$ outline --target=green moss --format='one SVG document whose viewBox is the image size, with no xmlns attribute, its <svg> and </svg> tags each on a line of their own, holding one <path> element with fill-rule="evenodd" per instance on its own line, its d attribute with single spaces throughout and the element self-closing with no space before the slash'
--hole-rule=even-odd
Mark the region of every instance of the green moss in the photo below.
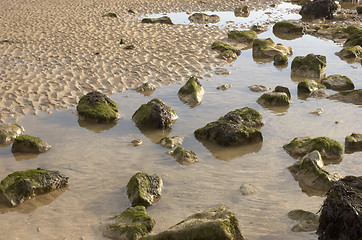
<svg viewBox="0 0 362 240">
<path fill-rule="evenodd" d="M 275 86 L 274 92 L 282 92 L 286 93 L 289 99 L 291 99 L 291 95 L 289 89 L 286 87 L 281 86 L 277 86 L 276 88 Z"/>
<path fill-rule="evenodd" d="M 286 55 L 280 54 L 275 54 L 273 60 L 274 60 L 274 64 L 280 66 L 280 65 L 284 65 L 288 64 L 288 57 Z"/>
<path fill-rule="evenodd" d="M 322 71 L 326 66 L 326 58 L 325 56 L 310 54 L 309 53 L 306 57 L 298 56 L 294 58 L 291 65 L 291 69 L 293 70 L 297 69 L 301 71 L 308 71 L 312 70 L 317 73 L 320 74 Z"/>
<path fill-rule="evenodd" d="M 298 93 L 308 93 L 308 94 L 312 92 L 317 89 L 322 89 L 327 88 L 324 85 L 320 84 L 313 80 L 304 80 L 300 82 L 299 82 L 297 87 L 298 91 Z"/>
<path fill-rule="evenodd" d="M 234 52 L 238 55 L 242 54 L 241 53 L 241 51 L 234 46 L 232 46 L 228 44 L 221 42 L 214 42 L 211 47 L 211 49 L 216 50 L 222 51 L 223 52 L 227 50 L 230 50 Z"/>
<path fill-rule="evenodd" d="M 184 86 L 179 89 L 178 94 L 185 95 L 197 95 L 197 93 L 203 91 L 201 84 L 199 84 L 197 79 L 195 77 L 191 77 Z"/>
<path fill-rule="evenodd" d="M 36 149 L 38 149 L 40 144 L 43 142 L 39 137 L 36 137 L 28 135 L 23 135 L 16 138 L 15 137 L 14 143 L 17 144 L 19 143 L 27 145 L 31 148 Z"/>
<path fill-rule="evenodd" d="M 222 58 L 225 59 L 236 59 L 237 57 L 237 55 L 234 51 L 230 50 L 225 50 L 227 51 L 223 51 L 221 55 Z"/>
<path fill-rule="evenodd" d="M 133 195 L 140 194 L 138 195 L 142 198 L 147 198 L 148 192 L 148 190 L 150 187 L 149 175 L 145 173 L 141 172 L 139 172 L 134 175 L 131 178 L 127 185 L 127 192 L 128 196 Z"/>
<path fill-rule="evenodd" d="M 272 93 L 265 93 L 258 99 L 258 103 L 260 103 L 264 105 L 279 106 L 287 106 L 290 104 L 290 100 L 287 94 L 283 94 L 275 92 L 270 92 Z"/>
<path fill-rule="evenodd" d="M 230 31 L 228 34 L 228 38 L 231 39 L 236 40 L 240 42 L 252 43 L 254 39 L 258 38 L 257 37 L 257 33 L 255 31 L 251 30 L 243 30 L 245 31 L 233 30 L 235 31 Z"/>
<path fill-rule="evenodd" d="M 301 160 L 301 163 L 299 167 L 300 170 L 303 170 L 307 172 L 311 172 L 320 179 L 324 181 L 329 182 L 329 176 L 330 174 L 326 171 L 318 166 L 314 161 L 310 160 Z M 331 183 L 330 183 L 331 185 L 333 184 Z"/>
<path fill-rule="evenodd" d="M 286 33 L 298 33 L 302 34 L 303 30 L 303 27 L 294 23 L 287 21 L 280 21 L 282 22 L 277 22 L 273 27 L 273 31 L 276 31 Z"/>
<path fill-rule="evenodd" d="M 316 137 L 318 138 L 311 139 L 309 143 L 311 147 L 309 148 L 309 152 L 311 152 L 315 150 L 317 150 L 320 152 L 325 151 L 328 153 L 339 155 L 343 153 L 343 148 L 341 144 L 337 141 L 326 137 Z"/>
<path fill-rule="evenodd" d="M 196 155 L 193 151 L 184 149 L 184 148 L 180 146 L 178 147 L 173 151 L 172 156 L 177 156 L 179 155 L 183 157 L 188 157 L 190 155 L 196 156 Z"/>
<path fill-rule="evenodd" d="M 271 38 L 263 39 L 258 39 L 258 38 L 253 41 L 253 48 L 258 48 L 262 49 L 267 47 L 269 46 L 274 47 L 275 45 L 275 44 Z"/>
<path fill-rule="evenodd" d="M 346 58 L 355 58 L 361 56 L 362 56 L 362 47 L 360 45 L 355 45 L 357 46 L 346 47 L 341 50 L 342 51 L 337 52 L 342 56 Z"/>
<path fill-rule="evenodd" d="M 172 25 L 173 24 L 171 20 L 168 16 L 162 16 L 164 17 L 156 18 L 146 18 L 142 19 L 141 23 L 155 23 L 170 24 Z"/>
<path fill-rule="evenodd" d="M 344 45 L 347 46 L 358 46 L 356 45 L 362 46 L 362 32 L 358 32 L 360 33 L 355 33 L 349 36 L 346 41 Z"/>
</svg>

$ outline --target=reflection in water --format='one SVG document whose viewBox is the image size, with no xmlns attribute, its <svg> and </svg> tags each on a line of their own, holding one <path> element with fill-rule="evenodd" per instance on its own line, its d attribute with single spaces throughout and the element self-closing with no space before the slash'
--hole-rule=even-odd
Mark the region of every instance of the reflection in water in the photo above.
<svg viewBox="0 0 362 240">
<path fill-rule="evenodd" d="M 37 158 L 40 155 L 36 153 L 13 153 L 13 155 L 16 160 L 17 161 L 28 160 Z"/>
<path fill-rule="evenodd" d="M 279 116 L 281 116 L 287 113 L 289 108 L 290 108 L 290 105 L 286 106 L 262 106 L 262 107 Z"/>
<path fill-rule="evenodd" d="M 93 132 L 98 133 L 102 132 L 103 131 L 108 130 L 112 128 L 117 125 L 117 122 L 105 123 L 99 123 L 88 121 L 80 120 L 79 118 L 78 122 L 79 126 L 83 128 L 85 128 Z"/>
<path fill-rule="evenodd" d="M 285 33 L 281 33 L 277 31 L 274 31 L 273 29 L 273 34 L 280 39 L 287 40 L 293 40 L 299 38 L 300 38 L 304 35 L 300 34 L 295 34 Z"/>
<path fill-rule="evenodd" d="M 158 144 L 163 137 L 168 137 L 172 129 L 163 129 L 165 130 L 159 129 L 141 128 L 139 128 L 139 129 L 143 135 L 150 139 L 153 143 Z"/>
</svg>

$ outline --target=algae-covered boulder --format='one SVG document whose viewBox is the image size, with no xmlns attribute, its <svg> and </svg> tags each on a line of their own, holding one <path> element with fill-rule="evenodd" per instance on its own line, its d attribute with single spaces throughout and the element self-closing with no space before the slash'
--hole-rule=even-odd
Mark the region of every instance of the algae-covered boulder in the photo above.
<svg viewBox="0 0 362 240">
<path fill-rule="evenodd" d="M 346 153 L 352 153 L 358 151 L 362 151 L 362 134 L 360 133 L 353 133 L 349 136 L 346 136 L 345 139 L 345 149 Z"/>
<path fill-rule="evenodd" d="M 335 54 L 338 56 L 342 59 L 360 58 L 362 58 L 362 46 L 356 45 L 357 46 L 346 47 L 341 50 Z"/>
<path fill-rule="evenodd" d="M 224 206 L 219 206 L 200 212 L 196 213 L 190 216 L 169 229 L 155 235 L 146 236 L 143 240 L 165 240 L 167 239 L 178 240 L 244 240 L 239 227 L 238 220 L 235 216 L 235 214 L 229 210 Z"/>
<path fill-rule="evenodd" d="M 5 124 L 0 124 L 0 145 L 3 144 L 10 144 L 16 138 L 23 134 L 25 131 L 23 127 L 17 124 L 3 123 Z"/>
<path fill-rule="evenodd" d="M 291 66 L 291 76 L 294 77 L 298 77 L 317 78 L 321 78 L 325 75 L 326 61 L 326 57 L 321 55 L 309 54 L 308 55 L 304 57 L 302 56 L 298 56 L 293 59 Z"/>
<path fill-rule="evenodd" d="M 105 95 L 97 91 L 93 91 L 81 97 L 78 103 L 77 107 L 77 111 L 80 119 L 88 121 L 88 120 L 103 123 L 113 122 L 118 120 L 119 116 L 118 111 L 118 107 L 116 103 L 110 99 Z"/>
<path fill-rule="evenodd" d="M 132 206 L 136 206 L 141 205 L 147 207 L 152 205 L 160 199 L 163 185 L 163 182 L 160 176 L 154 175 L 150 175 L 146 173 L 139 172 L 133 175 L 127 185 L 127 193 L 128 197 L 131 202 Z"/>
<path fill-rule="evenodd" d="M 184 86 L 180 88 L 178 92 L 178 96 L 180 100 L 187 103 L 191 106 L 196 106 L 200 104 L 202 100 L 202 98 L 205 92 L 201 84 L 196 77 L 191 77 Z"/>
<path fill-rule="evenodd" d="M 327 87 L 325 88 L 331 89 L 337 91 L 353 90 L 354 89 L 354 85 L 352 81 L 346 76 L 339 75 L 335 74 L 336 75 L 331 75 L 321 80 L 321 84 L 322 84 Z"/>
<path fill-rule="evenodd" d="M 57 171 L 46 170 L 38 168 L 39 169 L 31 169 L 23 171 L 18 171 L 8 175 L 8 176 L 1 181 L 0 186 L 0 201 L 7 204 L 11 206 L 16 206 L 25 200 L 38 195 L 44 194 L 59 188 L 65 187 L 68 183 L 68 178 L 61 174 Z"/>
<path fill-rule="evenodd" d="M 136 206 L 134 207 L 129 207 L 123 212 L 115 216 L 110 218 L 101 226 L 101 230 L 104 236 L 112 239 L 125 240 L 137 240 L 151 232 L 156 222 L 148 215 L 144 206 Z"/>
<path fill-rule="evenodd" d="M 254 58 L 260 58 L 273 59 L 275 55 L 279 54 L 291 56 L 293 52 L 291 47 L 288 47 L 281 44 L 275 44 L 271 38 L 263 39 L 258 39 L 258 38 L 253 41 L 252 53 Z"/>
<path fill-rule="evenodd" d="M 176 160 L 178 162 L 182 165 L 189 165 L 194 163 L 198 161 L 198 160 L 197 156 L 193 151 L 185 149 L 182 147 L 178 147 L 173 151 L 172 155 Z"/>
<path fill-rule="evenodd" d="M 239 56 L 241 54 L 241 50 L 234 46 L 230 45 L 226 43 L 220 42 L 214 42 L 211 47 L 211 49 L 221 51 L 219 52 L 224 52 L 229 50 L 235 53 Z"/>
<path fill-rule="evenodd" d="M 173 24 L 171 19 L 167 16 L 162 16 L 164 17 L 156 18 L 146 18 L 142 19 L 141 23 L 156 23 L 167 24 L 171 24 L 171 25 Z"/>
<path fill-rule="evenodd" d="M 216 23 L 220 21 L 220 17 L 217 15 L 210 15 L 203 13 L 195 13 L 188 17 L 190 22 L 202 24 L 212 23 Z"/>
<path fill-rule="evenodd" d="M 281 21 L 276 23 L 275 23 L 273 27 L 273 34 L 279 38 L 284 39 L 290 40 L 294 39 L 303 35 L 303 27 L 297 24 L 293 23 L 289 21 Z"/>
<path fill-rule="evenodd" d="M 288 58 L 287 56 L 280 53 L 279 53 L 275 55 L 274 55 L 273 59 L 274 61 L 274 65 L 277 66 L 286 66 L 288 63 Z"/>
<path fill-rule="evenodd" d="M 49 144 L 38 137 L 36 137 L 28 135 L 22 135 L 14 139 L 14 141 L 12 147 L 12 152 L 15 153 L 43 153 L 48 151 L 51 147 Z"/>
<path fill-rule="evenodd" d="M 313 92 L 318 89 L 322 89 L 326 87 L 325 86 L 316 82 L 317 81 L 311 80 L 304 80 L 300 82 L 299 82 L 297 87 L 298 93 L 299 94 L 309 94 Z"/>
<path fill-rule="evenodd" d="M 299 221 L 299 223 L 292 228 L 291 231 L 296 232 L 309 232 L 316 231 L 318 227 L 319 223 L 319 217 L 317 214 L 299 209 L 295 210 L 293 210 L 288 213 L 288 217 L 293 220 Z"/>
<path fill-rule="evenodd" d="M 316 149 L 310 153 L 306 154 L 302 159 L 298 161 L 288 168 L 291 172 L 296 181 L 298 181 L 301 188 L 305 192 L 311 195 L 323 195 L 327 193 L 327 192 L 333 184 L 335 182 L 341 178 L 339 174 L 333 174 L 333 175 L 329 173 L 323 169 L 324 165 L 323 161 L 320 154 Z"/>
<path fill-rule="evenodd" d="M 362 237 L 362 176 L 347 176 L 340 180 L 333 185 L 327 193 L 327 197 L 324 202 L 321 211 L 317 233 L 322 239 L 344 239 L 349 240 L 356 239 L 360 240 Z"/>
<path fill-rule="evenodd" d="M 245 30 L 241 31 L 237 30 L 233 30 L 228 33 L 228 39 L 231 39 L 241 43 L 251 44 L 257 37 L 257 33 L 255 31 L 251 30 Z"/>
<path fill-rule="evenodd" d="M 287 87 L 281 86 L 277 86 L 276 88 L 275 86 L 274 92 L 282 92 L 286 93 L 289 99 L 291 99 L 291 95 L 290 91 Z"/>
<path fill-rule="evenodd" d="M 252 108 L 246 107 L 229 112 L 224 116 L 220 118 L 219 117 L 219 121 L 223 121 L 236 123 L 241 124 L 248 127 L 259 128 L 263 126 L 264 124 L 264 120 L 262 116 L 259 112 Z"/>
<path fill-rule="evenodd" d="M 338 9 L 338 5 L 332 0 L 315 0 L 310 2 L 309 2 L 305 5 L 302 8 L 299 13 L 303 18 L 311 19 L 326 18 L 333 18 L 333 13 Z"/>
<path fill-rule="evenodd" d="M 311 137 L 296 137 L 289 143 L 283 146 L 284 150 L 288 152 L 292 157 L 297 158 L 301 157 L 316 150 L 320 153 L 324 160 L 341 158 L 343 154 L 343 147 L 338 141 L 325 137 L 309 138 Z"/>
<path fill-rule="evenodd" d="M 352 103 L 358 105 L 362 105 L 362 89 L 359 89 L 355 90 L 348 90 L 337 93 L 332 95 L 327 98 L 329 99 L 336 100 L 348 103 Z"/>
<path fill-rule="evenodd" d="M 172 137 L 164 137 L 159 141 L 161 142 L 159 142 L 161 146 L 172 149 L 173 148 L 176 146 L 181 145 L 183 141 L 184 137 L 176 136 Z"/>
<path fill-rule="evenodd" d="M 239 7 L 235 7 L 234 12 L 235 17 L 248 17 L 250 14 L 250 10 L 248 6 L 237 6 Z"/>
<path fill-rule="evenodd" d="M 170 128 L 173 123 L 178 117 L 173 109 L 162 101 L 158 99 L 153 99 L 146 104 L 142 104 L 137 111 L 133 114 L 132 118 L 138 127 L 165 129 Z"/>
<path fill-rule="evenodd" d="M 291 102 L 289 97 L 288 96 L 285 92 L 271 92 L 269 93 L 265 93 L 261 96 L 258 98 L 257 102 L 261 105 L 267 107 L 272 107 L 289 106 Z"/>
</svg>

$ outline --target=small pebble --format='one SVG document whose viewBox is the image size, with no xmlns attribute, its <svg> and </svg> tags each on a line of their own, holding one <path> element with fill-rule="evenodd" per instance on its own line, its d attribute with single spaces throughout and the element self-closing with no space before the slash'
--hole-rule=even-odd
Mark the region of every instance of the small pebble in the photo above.
<svg viewBox="0 0 362 240">
<path fill-rule="evenodd" d="M 317 109 L 314 111 L 309 113 L 311 114 L 316 115 L 318 115 L 318 116 L 322 114 L 323 110 L 323 108 L 319 108 Z"/>
<path fill-rule="evenodd" d="M 224 84 L 222 85 L 217 87 L 218 90 L 226 90 L 232 87 L 232 85 L 230 84 Z"/>
<path fill-rule="evenodd" d="M 132 140 L 131 143 L 133 146 L 139 146 L 144 142 L 140 139 L 134 139 L 136 140 Z"/>
<path fill-rule="evenodd" d="M 342 122 L 342 121 L 337 120 L 336 122 L 335 120 L 335 124 L 338 124 Z"/>
</svg>

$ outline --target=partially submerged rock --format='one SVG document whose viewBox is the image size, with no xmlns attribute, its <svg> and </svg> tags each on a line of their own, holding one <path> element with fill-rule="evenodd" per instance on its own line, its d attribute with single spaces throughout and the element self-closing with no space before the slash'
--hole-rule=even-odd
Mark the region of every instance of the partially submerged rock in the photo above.
<svg viewBox="0 0 362 240">
<path fill-rule="evenodd" d="M 309 192 L 318 193 L 315 195 L 324 195 L 330 188 L 333 184 L 335 182 L 341 178 L 339 174 L 329 174 L 326 170 L 322 169 L 324 165 L 323 161 L 320 154 L 316 149 L 310 153 L 306 154 L 302 159 L 298 161 L 288 168 L 291 172 L 296 181 L 298 181 L 300 186 L 304 192 L 311 193 Z"/>
<path fill-rule="evenodd" d="M 264 124 L 264 120 L 262 116 L 259 112 L 252 108 L 246 107 L 243 108 L 234 110 L 229 112 L 225 115 L 223 117 L 219 118 L 219 121 L 235 122 L 236 123 L 244 125 L 248 127 L 261 128 Z"/>
<path fill-rule="evenodd" d="M 250 10 L 248 6 L 238 6 L 240 7 L 235 7 L 234 11 L 234 15 L 237 17 L 248 17 L 250 14 Z"/>
<path fill-rule="evenodd" d="M 159 141 L 161 142 L 159 142 L 161 146 L 172 149 L 173 148 L 176 146 L 181 145 L 182 145 L 182 144 L 184 137 L 176 136 L 172 137 L 164 137 Z"/>
<path fill-rule="evenodd" d="M 136 206 L 141 205 L 147 208 L 147 207 L 152 205 L 160 199 L 163 185 L 163 182 L 160 176 L 154 175 L 150 175 L 146 173 L 139 172 L 133 175 L 127 185 L 127 194 L 132 206 Z"/>
<path fill-rule="evenodd" d="M 291 229 L 294 232 L 309 232 L 316 231 L 318 227 L 319 223 L 319 217 L 318 215 L 308 211 L 300 210 L 302 209 L 296 209 L 298 210 L 293 210 L 288 213 L 288 217 L 293 220 L 299 221 L 300 222 Z"/>
<path fill-rule="evenodd" d="M 241 50 L 234 46 L 230 45 L 226 43 L 220 42 L 214 42 L 211 47 L 211 49 L 220 51 L 221 53 L 229 50 L 233 52 L 239 56 L 241 54 Z"/>
<path fill-rule="evenodd" d="M 287 87 L 281 86 L 277 86 L 276 88 L 275 86 L 274 92 L 282 92 L 286 93 L 289 99 L 291 99 L 291 95 L 290 91 Z"/>
<path fill-rule="evenodd" d="M 299 13 L 304 18 L 311 19 L 326 18 L 328 19 L 333 18 L 333 13 L 338 9 L 338 5 L 332 0 L 315 0 L 310 2 L 303 6 Z"/>
<path fill-rule="evenodd" d="M 341 50 L 335 54 L 338 56 L 342 59 L 351 59 L 362 58 L 362 47 L 359 45 L 355 45 L 357 46 L 346 47 Z"/>
<path fill-rule="evenodd" d="M 210 15 L 203 13 L 195 13 L 190 16 L 189 17 L 190 22 L 202 24 L 212 23 L 216 23 L 220 21 L 220 17 L 217 15 Z"/>
<path fill-rule="evenodd" d="M 254 185 L 250 184 L 242 184 L 240 187 L 240 191 L 242 195 L 251 195 L 256 193 L 257 191 L 256 192 L 256 187 Z"/>
<path fill-rule="evenodd" d="M 300 94 L 310 94 L 316 90 L 325 88 L 325 86 L 316 82 L 317 81 L 311 80 L 304 80 L 300 82 L 299 81 L 297 88 L 298 92 L 298 96 Z"/>
<path fill-rule="evenodd" d="M 349 35 L 344 44 L 344 47 L 348 47 L 357 46 L 357 45 L 362 46 L 362 29 L 355 26 L 351 28 L 350 27 Z"/>
<path fill-rule="evenodd" d="M 354 103 L 352 104 L 362 105 L 362 89 L 359 89 L 355 90 L 348 90 L 337 93 L 332 95 L 327 98 L 329 99 L 336 100 L 348 103 Z"/>
<path fill-rule="evenodd" d="M 100 123 L 105 123 L 117 121 L 119 119 L 118 108 L 117 104 L 105 95 L 97 91 L 93 91 L 81 97 L 78 103 L 77 107 L 77 111 L 80 119 L 82 120 L 99 122 Z"/>
<path fill-rule="evenodd" d="M 171 19 L 167 16 L 162 16 L 164 17 L 156 18 L 146 18 L 142 19 L 141 23 L 156 23 L 167 24 L 171 24 L 171 25 L 173 24 Z"/>
<path fill-rule="evenodd" d="M 251 30 L 245 30 L 241 31 L 237 30 L 233 30 L 228 33 L 228 39 L 234 40 L 240 43 L 250 44 L 257 38 L 257 34 L 255 31 Z"/>
<path fill-rule="evenodd" d="M 224 84 L 219 86 L 215 89 L 222 90 L 226 90 L 232 87 L 232 85 L 230 84 Z"/>
<path fill-rule="evenodd" d="M 146 104 L 142 104 L 137 111 L 133 114 L 132 118 L 138 127 L 155 128 L 162 129 L 171 128 L 172 124 L 178 117 L 173 109 L 168 105 L 158 99 L 153 99 Z"/>
<path fill-rule="evenodd" d="M 192 151 L 191 150 L 187 150 L 182 147 L 178 147 L 173 151 L 172 155 L 176 160 L 178 162 L 182 165 L 189 165 L 194 163 L 198 161 L 197 155 Z"/>
<path fill-rule="evenodd" d="M 110 218 L 101 226 L 101 230 L 104 236 L 112 239 L 127 240 L 136 240 L 150 233 L 155 225 L 155 221 L 148 215 L 144 206 L 137 206 L 133 207 L 129 207 L 123 212 L 115 216 Z"/>
<path fill-rule="evenodd" d="M 162 240 L 166 239 L 179 240 L 219 240 L 223 239 L 238 240 L 245 240 L 241 233 L 239 227 L 238 221 L 234 213 L 229 210 L 224 206 L 221 206 L 213 208 L 191 215 L 191 216 L 165 231 L 162 232 L 155 235 L 149 235 L 142 240 Z"/>
<path fill-rule="evenodd" d="M 353 90 L 355 86 L 354 85 L 352 81 L 346 76 L 339 75 L 335 74 L 337 75 L 331 75 L 321 80 L 321 84 L 322 84 L 327 87 L 325 88 L 331 89 L 337 91 Z"/>
<path fill-rule="evenodd" d="M 191 77 L 184 86 L 180 88 L 178 92 L 178 96 L 180 100 L 187 103 L 191 106 L 196 106 L 200 104 L 202 100 L 202 98 L 205 92 L 201 84 L 196 77 Z"/>
<path fill-rule="evenodd" d="M 236 60 L 238 55 L 233 51 L 231 50 L 225 50 L 227 51 L 223 51 L 220 56 L 223 59 L 229 61 L 227 62 L 231 62 L 235 60 Z"/>
<path fill-rule="evenodd" d="M 288 55 L 288 56 L 292 55 L 293 52 L 291 47 L 288 47 L 281 44 L 275 44 L 271 38 L 263 39 L 258 39 L 258 38 L 253 41 L 253 46 L 252 50 L 253 56 L 254 58 L 258 58 L 273 59 L 275 55 L 279 54 L 284 55 Z"/>
<path fill-rule="evenodd" d="M 289 106 L 291 102 L 290 99 L 286 93 L 282 92 L 271 92 L 269 93 L 265 93 L 261 96 L 259 97 L 257 101 L 260 105 L 268 107 L 272 107 Z"/>
<path fill-rule="evenodd" d="M 13 140 L 21 135 L 25 132 L 25 129 L 21 126 L 17 124 L 3 123 L 5 124 L 0 124 L 0 144 L 9 144 L 14 141 Z"/>
<path fill-rule="evenodd" d="M 293 59 L 291 66 L 291 76 L 294 77 L 318 78 L 322 78 L 325 74 L 326 62 L 326 58 L 327 57 L 319 55 L 309 54 L 308 55 L 304 57 L 302 56 L 298 56 Z"/>
<path fill-rule="evenodd" d="M 362 151 L 362 134 L 360 133 L 353 133 L 349 136 L 346 136 L 345 139 L 345 149 L 346 153 L 352 153 L 358 151 Z"/>
<path fill-rule="evenodd" d="M 270 90 L 271 90 L 271 88 L 263 85 L 253 85 L 248 87 L 251 91 L 256 92 L 264 92 Z"/>
<path fill-rule="evenodd" d="M 274 61 L 274 65 L 277 66 L 286 66 L 288 63 L 288 57 L 286 55 L 280 54 L 276 54 L 273 59 Z"/>
<path fill-rule="evenodd" d="M 362 218 L 361 220 L 362 212 L 362 177 L 347 176 L 340 180 L 333 185 L 328 192 L 321 211 L 317 234 L 324 239 L 362 239 Z"/>
<path fill-rule="evenodd" d="M 61 174 L 57 171 L 46 170 L 38 168 L 39 169 L 31 169 L 24 171 L 18 171 L 8 175 L 8 176 L 1 181 L 0 188 L 0 201 L 7 204 L 11 206 L 16 206 L 25 200 L 38 195 L 44 194 L 59 188 L 65 187 L 68 183 L 68 178 Z"/>
<path fill-rule="evenodd" d="M 279 38 L 284 39 L 293 39 L 299 37 L 303 35 L 303 27 L 297 24 L 293 23 L 289 21 L 279 21 L 281 22 L 277 22 L 273 27 L 273 34 Z"/>
<path fill-rule="evenodd" d="M 141 85 L 136 88 L 136 91 L 141 93 L 147 96 L 151 95 L 157 88 L 158 87 L 154 84 L 149 82 L 145 82 L 147 83 L 142 83 Z"/>
<path fill-rule="evenodd" d="M 338 141 L 325 137 L 309 138 L 311 137 L 296 137 L 289 143 L 283 146 L 283 149 L 289 153 L 292 157 L 297 158 L 301 157 L 316 150 L 320 153 L 324 160 L 341 158 L 343 154 L 343 147 Z"/>
<path fill-rule="evenodd" d="M 15 153 L 21 152 L 22 153 L 43 153 L 48 151 L 51 147 L 49 144 L 38 137 L 36 137 L 28 135 L 22 135 L 14 139 L 14 141 L 12 147 L 12 152 Z"/>
</svg>

